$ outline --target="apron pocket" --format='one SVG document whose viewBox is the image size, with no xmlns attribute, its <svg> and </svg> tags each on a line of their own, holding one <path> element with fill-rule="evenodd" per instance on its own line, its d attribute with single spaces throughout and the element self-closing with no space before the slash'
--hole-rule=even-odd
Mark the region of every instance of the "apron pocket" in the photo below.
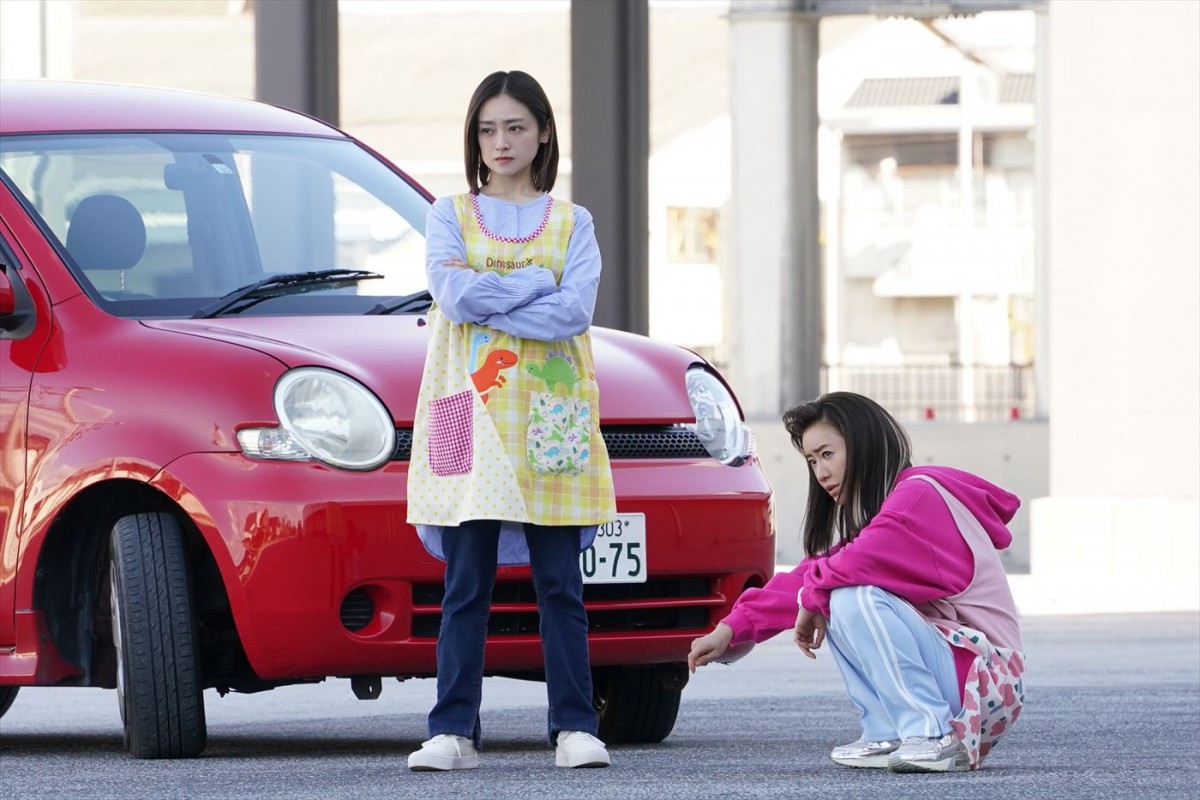
<svg viewBox="0 0 1200 800">
<path fill-rule="evenodd" d="M 590 456 L 591 409 L 588 401 L 558 396 L 552 393 L 532 392 L 526 440 L 528 465 L 537 473 L 570 476 L 578 475 L 586 471 Z"/>
<path fill-rule="evenodd" d="M 467 474 L 472 470 L 473 456 L 473 392 L 468 390 L 446 397 L 430 401 L 429 419 L 428 456 L 431 469 L 435 476 L 447 476 Z"/>
</svg>

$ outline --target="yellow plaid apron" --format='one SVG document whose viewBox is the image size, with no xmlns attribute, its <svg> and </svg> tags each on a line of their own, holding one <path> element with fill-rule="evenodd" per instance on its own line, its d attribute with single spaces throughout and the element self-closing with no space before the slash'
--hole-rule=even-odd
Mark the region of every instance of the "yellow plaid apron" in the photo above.
<svg viewBox="0 0 1200 800">
<path fill-rule="evenodd" d="M 592 526 L 611 520 L 616 513 L 611 471 L 599 424 L 599 399 L 589 333 L 554 343 L 523 339 L 471 323 L 453 324 L 435 306 L 429 313 L 429 344 L 415 418 L 413 446 L 408 478 L 408 521 L 415 525 L 454 526 L 468 520 L 486 519 L 560 526 Z M 572 205 L 555 199 L 546 228 L 533 241 L 521 243 L 491 239 L 474 218 L 470 195 L 457 196 L 455 205 L 466 248 L 466 260 L 474 270 L 506 272 L 530 264 L 546 267 L 560 280 L 574 221 Z"/>
</svg>

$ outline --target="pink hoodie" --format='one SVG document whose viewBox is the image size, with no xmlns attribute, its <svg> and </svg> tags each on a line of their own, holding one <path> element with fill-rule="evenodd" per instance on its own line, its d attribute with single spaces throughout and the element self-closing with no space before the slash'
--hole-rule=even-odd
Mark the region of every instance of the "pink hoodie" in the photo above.
<svg viewBox="0 0 1200 800">
<path fill-rule="evenodd" d="M 1013 538 L 1006 526 L 1020 506 L 1018 497 L 970 473 L 947 467 L 928 466 L 908 468 L 899 474 L 896 488 L 887 496 L 879 512 L 851 543 L 837 543 L 823 556 L 805 558 L 792 572 L 776 574 L 763 588 L 745 590 L 729 615 L 723 620 L 734 632 L 731 646 L 751 641 L 761 642 L 793 626 L 798 612 L 797 592 L 804 586 L 804 607 L 828 616 L 830 591 L 843 586 L 874 585 L 917 605 L 962 594 L 970 585 L 976 570 L 971 548 L 961 534 L 942 496 L 925 480 L 904 480 L 917 475 L 930 475 L 975 514 L 997 551 L 1009 547 Z"/>
</svg>

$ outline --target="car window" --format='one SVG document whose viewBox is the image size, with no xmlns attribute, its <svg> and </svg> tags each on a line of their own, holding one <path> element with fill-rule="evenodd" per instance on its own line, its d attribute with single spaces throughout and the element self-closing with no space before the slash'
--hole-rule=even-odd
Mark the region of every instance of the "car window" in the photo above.
<svg viewBox="0 0 1200 800">
<path fill-rule="evenodd" d="M 87 292 L 112 313 L 124 316 L 186 316 L 218 297 L 273 275 L 326 270 L 367 270 L 383 276 L 353 285 L 269 299 L 245 310 L 247 314 L 361 313 L 384 297 L 409 294 L 425 287 L 423 229 L 428 200 L 414 187 L 353 141 L 297 136 L 205 134 L 112 134 L 16 136 L 0 138 L 0 172 L 39 218 Z"/>
</svg>

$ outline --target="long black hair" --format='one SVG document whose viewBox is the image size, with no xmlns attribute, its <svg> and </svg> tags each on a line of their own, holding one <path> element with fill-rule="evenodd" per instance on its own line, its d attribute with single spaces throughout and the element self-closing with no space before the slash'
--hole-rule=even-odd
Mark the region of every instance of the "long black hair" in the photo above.
<svg viewBox="0 0 1200 800">
<path fill-rule="evenodd" d="M 898 474 L 911 466 L 911 443 L 903 427 L 879 404 L 867 397 L 849 392 L 832 392 L 790 409 L 783 414 L 783 422 L 796 449 L 803 453 L 802 437 L 808 428 L 818 422 L 824 422 L 835 428 L 846 442 L 845 471 L 839 491 L 844 504 L 839 505 L 818 483 L 814 472 L 810 469 L 807 507 L 802 531 L 805 553 L 810 556 L 824 554 L 839 539 L 851 541 L 879 511 L 885 498 L 894 487 Z"/>
<path fill-rule="evenodd" d="M 549 141 L 541 144 L 530 167 L 534 188 L 541 192 L 550 192 L 556 182 L 559 157 L 557 129 L 549 100 L 539 83 L 530 75 L 521 71 L 499 71 L 488 75 L 478 86 L 470 99 L 464 130 L 464 145 L 466 176 L 472 194 L 477 194 L 482 186 L 488 183 L 491 171 L 484 162 L 480 151 L 478 125 L 482 106 L 490 99 L 499 95 L 509 96 L 529 109 L 536 123 L 539 135 L 549 131 Z"/>
</svg>

